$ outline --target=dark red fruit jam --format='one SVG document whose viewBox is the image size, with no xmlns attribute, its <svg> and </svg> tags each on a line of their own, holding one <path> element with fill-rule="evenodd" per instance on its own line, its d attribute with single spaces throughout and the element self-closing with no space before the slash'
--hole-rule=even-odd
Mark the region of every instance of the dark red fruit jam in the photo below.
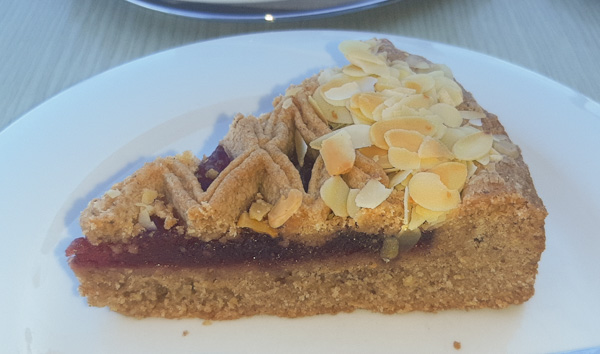
<svg viewBox="0 0 600 354">
<path fill-rule="evenodd" d="M 86 238 L 75 239 L 67 249 L 66 254 L 75 264 L 85 266 L 154 266 L 158 265 L 185 266 L 204 266 L 242 264 L 246 263 L 269 264 L 285 261 L 299 262 L 318 258 L 322 258 L 359 253 L 367 253 L 378 254 L 382 242 L 380 237 L 375 237 L 351 231 L 339 235 L 321 247 L 311 247 L 298 243 L 281 244 L 281 239 L 257 233 L 247 229 L 242 229 L 239 239 L 226 242 L 214 241 L 204 242 L 196 238 L 190 238 L 177 234 L 175 231 L 160 229 L 155 231 L 145 232 L 131 240 L 129 244 L 116 244 L 106 243 L 96 246 L 92 245 Z"/>
<path fill-rule="evenodd" d="M 213 181 L 212 174 L 207 171 L 213 170 L 219 173 L 223 171 L 230 163 L 231 159 L 221 145 L 218 145 L 211 155 L 203 160 L 200 164 L 195 174 L 197 178 L 201 185 L 202 189 L 206 191 L 210 185 Z"/>
</svg>

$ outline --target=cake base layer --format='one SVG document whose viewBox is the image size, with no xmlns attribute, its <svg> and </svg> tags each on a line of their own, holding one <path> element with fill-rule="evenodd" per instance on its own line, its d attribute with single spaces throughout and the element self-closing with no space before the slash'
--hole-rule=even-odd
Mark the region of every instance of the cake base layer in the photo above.
<svg viewBox="0 0 600 354">
<path fill-rule="evenodd" d="M 71 263 L 72 268 L 81 282 L 80 291 L 92 306 L 105 307 L 128 316 L 176 318 L 193 317 L 216 320 L 225 320 L 261 314 L 288 317 L 295 317 L 352 311 L 362 309 L 383 313 L 396 313 L 412 311 L 425 311 L 432 312 L 449 309 L 503 308 L 510 305 L 523 303 L 533 295 L 538 262 L 544 246 L 543 219 L 513 220 L 506 214 L 495 223 L 486 225 L 487 234 L 479 232 L 478 218 L 471 218 L 469 223 L 451 223 L 435 231 L 430 246 L 413 249 L 387 264 L 374 254 L 360 254 L 333 256 L 316 260 L 282 262 L 266 265 L 249 262 L 235 265 L 192 267 L 179 266 L 95 267 Z M 524 229 L 533 233 L 523 235 Z"/>
</svg>

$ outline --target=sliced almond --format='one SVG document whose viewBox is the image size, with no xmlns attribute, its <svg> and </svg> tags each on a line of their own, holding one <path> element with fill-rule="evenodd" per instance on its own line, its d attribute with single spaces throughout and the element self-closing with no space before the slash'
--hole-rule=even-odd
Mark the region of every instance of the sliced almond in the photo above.
<svg viewBox="0 0 600 354">
<path fill-rule="evenodd" d="M 431 172 L 419 172 L 412 177 L 409 183 L 410 195 L 413 200 L 418 204 L 433 211 L 446 211 L 456 208 L 460 202 L 460 193 L 456 190 L 450 190 L 441 180 L 439 175 Z"/>
<path fill-rule="evenodd" d="M 374 120 L 391 120 L 410 117 L 416 117 L 420 116 L 418 109 L 417 109 L 403 105 L 400 103 L 393 103 L 394 99 L 389 99 L 384 102 L 384 106 L 379 106 L 377 108 L 373 113 Z M 379 111 L 382 107 L 381 112 Z"/>
<path fill-rule="evenodd" d="M 517 146 L 508 140 L 500 140 L 496 141 L 496 139 L 493 143 L 493 148 L 499 153 L 510 157 L 515 158 L 519 156 L 519 150 Z"/>
<path fill-rule="evenodd" d="M 121 192 L 118 190 L 114 189 L 110 189 L 105 193 L 108 197 L 113 198 L 115 198 L 121 195 Z"/>
<path fill-rule="evenodd" d="M 351 137 L 347 131 L 341 131 L 326 139 L 322 143 L 320 152 L 324 162 L 327 172 L 332 176 L 346 173 L 350 171 L 354 165 L 356 156 Z"/>
<path fill-rule="evenodd" d="M 367 75 L 361 68 L 355 65 L 350 64 L 343 67 L 342 70 L 343 73 L 351 77 L 363 77 Z"/>
<path fill-rule="evenodd" d="M 401 100 L 400 103 L 401 105 L 406 106 L 417 109 L 424 108 L 428 108 L 434 104 L 434 100 L 430 97 L 423 94 L 413 94 Z"/>
<path fill-rule="evenodd" d="M 397 173 L 390 179 L 389 186 L 392 188 L 405 182 L 412 172 L 412 170 L 405 170 Z"/>
<path fill-rule="evenodd" d="M 434 135 L 436 131 L 435 125 L 427 119 L 419 117 L 405 117 L 403 118 L 376 122 L 371 126 L 370 133 L 371 140 L 374 145 L 383 149 L 388 149 L 389 145 L 386 143 L 384 135 L 388 131 L 392 129 L 399 129 L 416 131 L 424 135 Z"/>
<path fill-rule="evenodd" d="M 418 154 L 419 158 L 446 158 L 450 159 L 454 157 L 451 151 L 443 144 L 438 140 L 434 139 L 430 137 L 425 137 L 420 146 L 418 150 Z"/>
<path fill-rule="evenodd" d="M 372 158 L 370 159 L 375 159 L 375 156 L 387 156 L 387 150 L 385 150 L 373 145 L 370 146 L 358 149 L 359 153 L 360 152 L 367 157 Z"/>
<path fill-rule="evenodd" d="M 139 224 L 147 230 L 157 230 L 157 227 L 150 217 L 150 214 L 147 208 L 143 207 L 141 207 L 138 216 L 138 220 Z"/>
<path fill-rule="evenodd" d="M 384 139 L 387 145 L 391 147 L 400 147 L 416 153 L 423 142 L 425 136 L 418 132 L 413 130 L 397 129 L 391 129 L 384 133 Z"/>
<path fill-rule="evenodd" d="M 421 158 L 420 169 L 423 170 L 427 170 L 432 168 L 438 165 L 443 163 L 448 162 L 448 158 L 427 157 L 429 158 Z"/>
<path fill-rule="evenodd" d="M 433 78 L 426 74 L 415 74 L 406 77 L 401 81 L 403 86 L 409 88 L 414 89 L 418 93 L 422 93 L 426 91 L 430 90 L 435 87 L 435 82 Z"/>
<path fill-rule="evenodd" d="M 353 148 L 358 149 L 371 146 L 372 144 L 370 140 L 370 126 L 363 124 L 353 124 L 339 129 L 326 134 L 310 142 L 310 146 L 314 149 L 319 150 L 322 148 L 322 144 L 324 140 L 328 139 L 341 132 L 349 134 L 351 139 Z"/>
<path fill-rule="evenodd" d="M 416 212 L 416 207 L 413 207 L 410 213 L 410 221 L 408 224 L 408 229 L 410 230 L 414 230 L 419 228 L 426 220 L 424 216 Z"/>
<path fill-rule="evenodd" d="M 463 98 L 462 89 L 455 81 L 444 76 L 436 76 L 435 79 L 436 85 L 436 89 L 438 93 L 438 98 L 439 102 L 446 103 L 455 107 L 459 105 L 463 102 Z"/>
<path fill-rule="evenodd" d="M 363 188 L 362 187 L 356 196 L 355 202 L 358 207 L 367 208 L 375 208 L 388 198 L 392 191 L 392 189 L 388 189 L 380 182 L 376 180 L 372 179 L 367 182 Z"/>
<path fill-rule="evenodd" d="M 304 159 L 307 152 L 308 147 L 302 136 L 299 131 L 300 130 L 295 130 L 294 133 L 294 140 L 296 155 L 300 166 L 301 168 L 304 164 Z"/>
<path fill-rule="evenodd" d="M 273 228 L 277 228 L 283 225 L 300 207 L 302 203 L 303 196 L 302 192 L 296 189 L 291 189 L 288 193 L 287 197 L 282 196 L 268 213 L 268 221 L 269 225 Z"/>
<path fill-rule="evenodd" d="M 401 81 L 398 79 L 394 77 L 378 77 L 376 82 L 374 86 L 376 92 L 381 92 L 385 90 L 394 89 L 402 86 Z"/>
<path fill-rule="evenodd" d="M 387 65 L 385 58 L 381 55 L 375 54 L 372 52 L 371 45 L 365 42 L 353 41 L 345 41 L 339 44 L 339 49 L 350 63 L 360 68 L 368 74 L 376 74 L 380 76 L 386 76 L 390 74 L 390 69 Z"/>
<path fill-rule="evenodd" d="M 463 187 L 466 181 L 468 173 L 467 167 L 464 163 L 456 162 L 448 162 L 437 165 L 428 171 L 439 175 L 442 182 L 448 189 L 452 189 L 461 190 Z"/>
<path fill-rule="evenodd" d="M 455 128 L 461 126 L 462 122 L 463 122 L 463 118 L 457 109 L 453 106 L 446 103 L 437 103 L 428 108 L 433 113 L 439 116 L 443 119 L 444 124 L 449 127 L 453 127 Z"/>
<path fill-rule="evenodd" d="M 480 131 L 479 132 L 465 136 L 457 141 L 452 147 L 452 151 L 458 159 L 468 161 L 480 159 L 490 152 L 493 144 L 493 135 Z"/>
<path fill-rule="evenodd" d="M 261 199 L 260 199 L 256 201 L 250 206 L 248 213 L 249 217 L 253 219 L 258 221 L 262 221 L 267 214 L 269 213 L 273 206 L 269 203 Z"/>
<path fill-rule="evenodd" d="M 481 119 L 486 118 L 486 116 L 484 112 L 474 111 L 459 111 L 460 114 L 463 119 L 471 120 L 476 119 Z"/>
<path fill-rule="evenodd" d="M 321 87 L 318 87 L 312 96 L 313 103 L 310 104 L 319 108 L 314 110 L 319 114 L 321 118 L 325 120 L 333 123 L 346 124 L 351 124 L 354 122 L 351 115 L 349 110 L 346 108 L 345 103 L 341 106 L 335 106 L 326 101 L 323 97 L 321 91 Z"/>
<path fill-rule="evenodd" d="M 267 224 L 263 222 L 255 220 L 256 219 L 251 218 L 247 212 L 243 212 L 240 216 L 237 223 L 237 228 L 247 228 L 251 229 L 257 233 L 266 234 L 272 237 L 277 237 L 278 233 L 277 230 L 271 227 Z"/>
<path fill-rule="evenodd" d="M 401 170 L 411 170 L 420 168 L 420 159 L 417 153 L 408 150 L 404 148 L 390 147 L 388 151 L 388 159 L 390 164 L 394 167 Z"/>
<path fill-rule="evenodd" d="M 148 205 L 152 204 L 154 201 L 158 196 L 158 192 L 155 190 L 145 188 L 143 189 L 142 198 L 142 203 Z"/>
<path fill-rule="evenodd" d="M 339 176 L 332 176 L 324 182 L 320 189 L 320 195 L 325 204 L 331 209 L 336 216 L 344 217 L 348 216 L 347 203 L 348 205 L 348 196 L 350 189 L 343 179 Z"/>
<path fill-rule="evenodd" d="M 420 205 L 416 205 L 414 209 L 414 213 L 419 215 L 423 218 L 424 218 L 426 222 L 430 223 L 434 223 L 442 217 L 442 216 L 447 213 L 443 211 L 433 211 L 425 208 Z"/>
<path fill-rule="evenodd" d="M 350 218 L 355 218 L 360 210 L 360 208 L 356 203 L 356 197 L 361 189 L 350 189 L 348 194 L 347 201 L 347 210 L 348 216 L 352 217 Z"/>
<path fill-rule="evenodd" d="M 370 120 L 374 120 L 373 113 L 378 106 L 382 104 L 386 100 L 386 96 L 380 93 L 370 92 L 364 92 L 356 95 L 351 98 L 351 107 L 356 109 L 365 117 Z"/>
</svg>

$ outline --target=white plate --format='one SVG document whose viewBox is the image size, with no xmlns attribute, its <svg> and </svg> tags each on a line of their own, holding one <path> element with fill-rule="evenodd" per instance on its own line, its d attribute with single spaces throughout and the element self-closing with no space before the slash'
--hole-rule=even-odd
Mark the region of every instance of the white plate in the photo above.
<svg viewBox="0 0 600 354">
<path fill-rule="evenodd" d="M 353 12 L 399 1 L 400 0 L 312 0 L 308 1 L 290 0 L 127 0 L 132 3 L 150 9 L 166 13 L 182 16 L 195 18 L 216 20 L 255 21 L 273 21 L 320 17 Z"/>
<path fill-rule="evenodd" d="M 539 192 L 550 213 L 547 222 L 547 250 L 543 253 L 534 297 L 524 305 L 501 310 L 450 311 L 433 314 L 380 315 L 364 312 L 297 319 L 259 317 L 205 325 L 199 320 L 130 319 L 100 308 L 89 308 L 76 291 L 77 283 L 66 263 L 63 250 L 73 238 L 80 236 L 77 217 L 88 201 L 150 159 L 188 149 L 196 153 L 210 153 L 225 132 L 234 112 L 257 113 L 269 111 L 271 99 L 292 84 L 324 67 L 344 64 L 344 59 L 337 51 L 337 44 L 344 39 L 366 39 L 381 35 L 365 33 L 300 31 L 256 34 L 199 43 L 160 53 L 108 71 L 57 96 L 35 109 L 0 134 L 1 200 L 0 210 L 2 275 L 0 344 L 7 352 L 37 353 L 270 352 L 454 352 L 453 341 L 462 342 L 462 352 L 544 352 L 569 350 L 600 345 L 600 270 L 597 219 L 600 214 L 599 161 L 600 105 L 544 77 L 490 57 L 446 45 L 387 35 L 398 47 L 450 65 L 458 79 L 471 91 L 485 108 L 499 115 L 514 140 L 521 146 Z"/>
</svg>

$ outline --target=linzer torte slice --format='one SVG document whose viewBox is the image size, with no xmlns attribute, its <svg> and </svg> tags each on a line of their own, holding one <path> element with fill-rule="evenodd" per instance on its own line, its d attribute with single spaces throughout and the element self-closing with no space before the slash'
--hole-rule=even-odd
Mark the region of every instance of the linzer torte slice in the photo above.
<svg viewBox="0 0 600 354">
<path fill-rule="evenodd" d="M 483 110 L 469 93 L 459 85 L 448 68 L 394 48 L 388 40 L 346 41 L 339 47 L 350 63 L 342 68 L 329 69 L 290 88 L 274 101 L 273 112 L 257 117 L 238 115 L 212 155 L 200 159 L 188 152 L 150 162 L 99 198 L 91 201 L 80 217 L 84 237 L 74 240 L 68 248 L 69 265 L 80 280 L 80 292 L 93 305 L 137 317 L 232 319 L 260 314 L 293 317 L 364 309 L 385 313 L 454 309 L 501 308 L 528 300 L 533 295 L 537 265 L 545 245 L 544 222 L 546 211 L 537 194 L 519 148 L 510 140 L 497 117 Z"/>
</svg>

